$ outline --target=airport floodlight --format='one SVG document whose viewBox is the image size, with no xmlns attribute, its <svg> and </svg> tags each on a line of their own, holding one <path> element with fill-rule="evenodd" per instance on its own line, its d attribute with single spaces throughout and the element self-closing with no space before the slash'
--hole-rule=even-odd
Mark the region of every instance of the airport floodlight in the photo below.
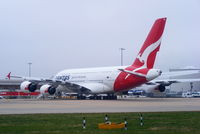
<svg viewBox="0 0 200 134">
<path fill-rule="evenodd" d="M 32 63 L 30 62 L 28 63 L 29 67 L 29 77 L 31 77 L 31 67 Z"/>
<path fill-rule="evenodd" d="M 123 51 L 126 49 L 124 48 L 120 48 L 120 53 L 121 57 L 120 55 L 121 59 L 120 62 L 121 60 L 121 66 L 123 66 Z"/>
</svg>

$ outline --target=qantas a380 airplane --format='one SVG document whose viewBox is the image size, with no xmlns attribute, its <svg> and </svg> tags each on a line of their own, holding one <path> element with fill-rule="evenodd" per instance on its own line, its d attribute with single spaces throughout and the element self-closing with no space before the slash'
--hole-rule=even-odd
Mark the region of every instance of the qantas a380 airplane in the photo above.
<svg viewBox="0 0 200 134">
<path fill-rule="evenodd" d="M 57 90 L 61 89 L 65 89 L 74 92 L 82 94 L 93 94 L 108 93 L 123 92 L 148 82 L 156 78 L 161 75 L 162 71 L 159 69 L 155 69 L 153 68 L 157 53 L 160 48 L 162 35 L 163 33 L 166 21 L 166 18 L 161 18 L 156 20 L 151 29 L 144 43 L 135 60 L 132 65 L 128 66 L 105 67 L 95 68 L 75 69 L 71 69 L 62 71 L 55 75 L 54 79 L 28 79 L 23 81 L 20 85 L 20 89 L 23 90 L 33 92 L 39 88 L 41 93 L 47 93 L 51 95 L 55 94 Z"/>
</svg>

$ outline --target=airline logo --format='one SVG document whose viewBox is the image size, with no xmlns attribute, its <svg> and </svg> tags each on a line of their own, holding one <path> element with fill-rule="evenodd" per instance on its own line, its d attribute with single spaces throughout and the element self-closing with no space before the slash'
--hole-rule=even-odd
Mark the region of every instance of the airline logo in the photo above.
<svg viewBox="0 0 200 134">
<path fill-rule="evenodd" d="M 160 48 L 161 40 L 165 25 L 166 19 L 167 18 L 163 18 L 156 20 L 149 33 L 140 51 L 136 59 L 132 65 L 137 67 L 146 66 L 146 68 L 150 69 L 153 68 L 157 52 L 158 52 Z"/>
<path fill-rule="evenodd" d="M 148 58 L 151 58 L 151 54 L 156 55 L 156 54 L 159 50 L 161 42 L 161 37 L 158 41 L 150 45 L 145 49 L 143 53 L 139 53 L 136 59 L 136 63 L 137 61 L 138 63 L 141 67 L 139 68 L 152 68 L 151 65 L 150 61 L 148 64 L 148 62 L 150 59 L 148 61 Z M 146 60 L 147 62 L 145 62 Z"/>
<path fill-rule="evenodd" d="M 155 60 L 157 53 L 158 52 L 160 48 L 162 35 L 164 30 L 166 19 L 167 18 L 163 18 L 156 20 L 149 33 L 144 43 L 135 60 L 132 65 L 124 69 L 128 71 L 122 71 L 116 79 L 114 85 L 114 90 L 116 91 L 120 91 L 125 89 L 129 89 L 144 83 L 151 79 L 156 77 L 156 75 L 161 74 L 161 71 L 159 70 L 152 70 Z M 134 72 L 132 73 L 126 73 L 130 71 Z M 136 75 L 138 72 L 141 76 L 137 75 Z M 145 75 L 146 77 L 140 77 L 143 75 Z M 147 75 L 148 75 L 148 77 L 147 79 Z M 153 76 L 151 77 L 149 77 L 149 76 Z"/>
<path fill-rule="evenodd" d="M 57 80 L 66 81 L 70 79 L 70 75 L 65 75 L 61 76 L 56 76 L 55 80 L 56 79 Z"/>
</svg>

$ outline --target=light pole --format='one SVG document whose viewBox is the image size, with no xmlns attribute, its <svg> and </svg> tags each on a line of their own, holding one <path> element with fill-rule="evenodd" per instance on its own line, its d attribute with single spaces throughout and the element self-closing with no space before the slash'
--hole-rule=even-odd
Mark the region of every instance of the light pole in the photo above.
<svg viewBox="0 0 200 134">
<path fill-rule="evenodd" d="M 28 63 L 29 67 L 29 77 L 31 77 L 31 67 L 32 63 L 30 62 Z"/>
<path fill-rule="evenodd" d="M 120 48 L 121 60 L 121 66 L 123 66 L 123 50 L 125 50 L 125 48 Z"/>
</svg>

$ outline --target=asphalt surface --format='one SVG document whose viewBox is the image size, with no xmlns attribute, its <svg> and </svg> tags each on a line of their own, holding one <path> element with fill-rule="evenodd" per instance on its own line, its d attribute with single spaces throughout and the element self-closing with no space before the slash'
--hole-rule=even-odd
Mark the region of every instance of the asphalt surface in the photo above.
<svg viewBox="0 0 200 134">
<path fill-rule="evenodd" d="M 200 98 L 133 98 L 131 99 L 109 100 L 46 100 L 16 99 L 1 99 L 0 102 L 0 114 L 21 114 L 42 113 L 99 113 L 120 112 L 154 112 L 175 111 L 200 111 Z"/>
</svg>

